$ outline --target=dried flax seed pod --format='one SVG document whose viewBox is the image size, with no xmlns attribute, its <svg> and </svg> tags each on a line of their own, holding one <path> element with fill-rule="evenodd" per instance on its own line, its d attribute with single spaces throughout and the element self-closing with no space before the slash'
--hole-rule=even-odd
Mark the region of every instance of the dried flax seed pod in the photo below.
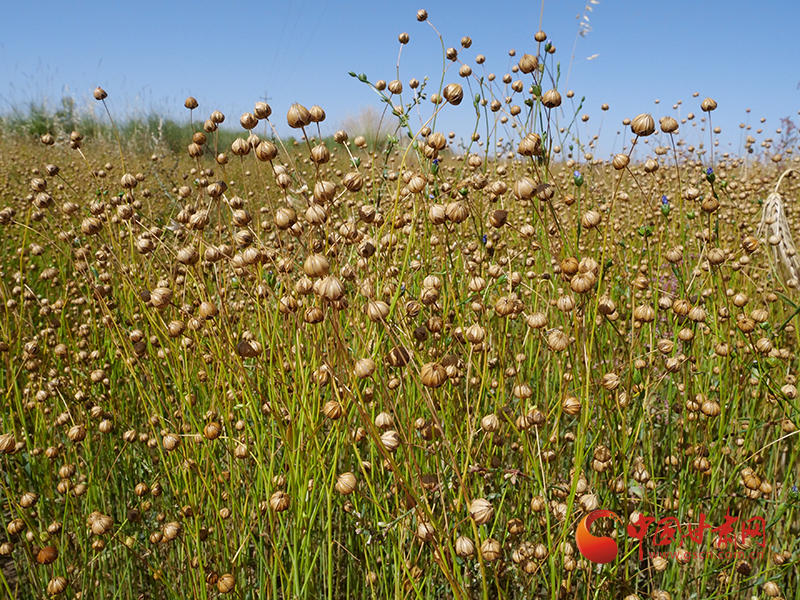
<svg viewBox="0 0 800 600">
<path fill-rule="evenodd" d="M 538 57 L 531 55 L 527 54 L 523 54 L 518 63 L 520 71 L 525 74 L 529 74 L 538 69 L 539 65 Z"/>
<path fill-rule="evenodd" d="M 590 210 L 581 215 L 581 224 L 584 228 L 588 230 L 592 229 L 596 227 L 601 223 L 602 217 L 600 213 L 594 210 Z"/>
<path fill-rule="evenodd" d="M 659 122 L 661 130 L 664 133 L 670 134 L 678 132 L 679 126 L 677 120 L 670 116 L 666 116 L 661 118 Z"/>
<path fill-rule="evenodd" d="M 705 112 L 709 112 L 714 111 L 717 107 L 717 102 L 710 97 L 706 97 L 701 104 L 701 110 Z"/>
<path fill-rule="evenodd" d="M 382 434 L 380 440 L 383 445 L 389 453 L 394 453 L 399 447 L 401 443 L 401 439 L 399 435 L 395 430 L 389 430 Z"/>
<path fill-rule="evenodd" d="M 287 114 L 287 120 L 289 127 L 297 129 L 308 126 L 312 121 L 312 115 L 305 107 L 295 102 L 290 108 Z"/>
<path fill-rule="evenodd" d="M 630 160 L 628 155 L 622 153 L 615 155 L 612 161 L 612 165 L 615 170 L 621 170 L 625 169 L 628 165 Z"/>
<path fill-rule="evenodd" d="M 219 578 L 216 583 L 218 590 L 220 594 L 227 594 L 234 591 L 236 582 L 234 577 L 231 573 L 226 573 Z"/>
<path fill-rule="evenodd" d="M 351 472 L 345 472 L 339 476 L 335 485 L 335 490 L 342 495 L 349 495 L 356 489 L 357 483 L 355 475 Z"/>
<path fill-rule="evenodd" d="M 38 553 L 36 557 L 36 562 L 43 565 L 53 564 L 58 558 L 58 551 L 55 547 L 51 546 L 46 546 L 41 549 Z"/>
<path fill-rule="evenodd" d="M 431 388 L 437 388 L 443 385 L 447 381 L 448 377 L 446 369 L 441 363 L 427 363 L 421 367 L 421 381 L 424 386 Z"/>
<path fill-rule="evenodd" d="M 282 512 L 288 509 L 290 505 L 290 500 L 289 495 L 282 491 L 277 491 L 273 493 L 269 500 L 269 505 L 272 510 L 276 512 Z"/>
<path fill-rule="evenodd" d="M 457 555 L 462 558 L 467 558 L 473 556 L 475 551 L 475 545 L 473 541 L 469 538 L 465 536 L 459 536 L 455 542 L 455 550 Z"/>
<path fill-rule="evenodd" d="M 472 501 L 469 511 L 472 519 L 479 525 L 483 525 L 491 521 L 494 515 L 494 510 L 490 502 L 483 498 L 479 498 Z"/>
<path fill-rule="evenodd" d="M 556 89 L 552 89 L 545 92 L 542 96 L 542 103 L 545 107 L 550 109 L 559 107 L 562 103 L 562 99 L 560 94 Z"/>
<path fill-rule="evenodd" d="M 499 559 L 502 555 L 502 547 L 499 541 L 492 538 L 487 538 L 481 545 L 480 550 L 482 557 L 488 562 L 493 562 Z"/>
<path fill-rule="evenodd" d="M 62 594 L 66 590 L 68 585 L 68 580 L 64 577 L 58 576 L 53 578 L 48 582 L 47 587 L 47 593 L 52 596 L 56 596 Z"/>
<path fill-rule="evenodd" d="M 446 101 L 455 106 L 459 105 L 463 99 L 463 89 L 461 85 L 456 83 L 451 83 L 446 86 L 443 90 L 443 95 Z"/>
<path fill-rule="evenodd" d="M 636 135 L 640 137 L 647 137 L 655 132 L 655 122 L 651 114 L 643 113 L 635 117 L 631 123 L 631 131 Z"/>
</svg>

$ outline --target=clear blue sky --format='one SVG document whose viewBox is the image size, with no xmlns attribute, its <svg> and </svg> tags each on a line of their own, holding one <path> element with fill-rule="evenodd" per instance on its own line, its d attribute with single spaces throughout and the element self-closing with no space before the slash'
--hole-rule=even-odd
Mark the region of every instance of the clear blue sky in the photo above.
<svg viewBox="0 0 800 600">
<path fill-rule="evenodd" d="M 372 91 L 347 75 L 347 71 L 365 72 L 371 80 L 395 78 L 399 32 L 408 32 L 412 41 L 403 49 L 399 79 L 437 77 L 441 72 L 441 49 L 431 26 L 415 21 L 416 10 L 425 7 L 447 46 L 459 47 L 461 36 L 470 35 L 474 45 L 459 56 L 476 70 L 475 55 L 485 54 L 487 71 L 502 76 L 512 65 L 508 50 L 535 52 L 534 34 L 539 28 L 542 2 L 324 0 L 215 2 L 171 0 L 133 2 L 59 1 L 5 2 L 0 40 L 0 113 L 42 99 L 55 106 L 64 94 L 91 105 L 91 91 L 99 84 L 109 93 L 109 106 L 118 115 L 158 112 L 184 118 L 183 100 L 190 94 L 198 98 L 200 118 L 219 108 L 232 122 L 267 95 L 281 132 L 286 132 L 285 113 L 292 102 L 321 105 L 329 115 L 323 133 L 331 133 L 364 106 L 384 107 Z M 643 112 L 684 116 L 691 111 L 700 117 L 699 102 L 707 95 L 718 101 L 713 124 L 722 127 L 721 147 L 739 152 L 741 135 L 738 123 L 747 122 L 758 139 L 774 134 L 781 117 L 792 116 L 799 123 L 800 84 L 800 3 L 796 0 L 722 1 L 652 0 L 601 0 L 588 15 L 592 31 L 578 39 L 568 87 L 587 99 L 584 111 L 592 118 L 582 127 L 583 137 L 599 133 L 604 154 L 621 148 L 622 119 Z M 562 66 L 562 90 L 586 0 L 545 0 L 542 27 L 556 47 Z M 473 122 L 472 104 L 466 101 L 458 107 L 446 107 L 441 127 L 468 136 Z M 683 125 L 687 140 L 696 143 L 700 134 Z M 445 82 L 460 81 L 454 68 Z M 599 107 L 605 101 L 612 108 L 603 114 Z M 680 114 L 671 107 L 680 99 Z"/>
</svg>

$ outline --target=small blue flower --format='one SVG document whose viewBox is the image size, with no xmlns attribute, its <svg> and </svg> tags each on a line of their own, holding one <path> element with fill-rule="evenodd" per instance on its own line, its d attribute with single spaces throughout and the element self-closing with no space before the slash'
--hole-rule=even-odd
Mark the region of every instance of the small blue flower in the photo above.
<svg viewBox="0 0 800 600">
<path fill-rule="evenodd" d="M 708 167 L 706 171 L 707 176 L 708 175 L 712 175 L 713 173 L 713 169 L 712 167 Z"/>
<path fill-rule="evenodd" d="M 486 244 L 488 239 L 486 234 L 485 233 L 482 237 L 482 242 L 484 245 Z"/>
<path fill-rule="evenodd" d="M 669 203 L 669 201 L 666 195 L 662 195 L 661 201 L 662 203 L 662 205 L 668 205 Z"/>
<path fill-rule="evenodd" d="M 440 161 L 439 160 L 438 158 L 434 158 L 436 159 L 432 159 L 434 160 L 432 161 L 434 165 L 438 165 Z"/>
<path fill-rule="evenodd" d="M 574 177 L 577 178 L 581 177 L 581 175 L 580 171 L 576 170 L 575 172 L 574 170 Z"/>
</svg>

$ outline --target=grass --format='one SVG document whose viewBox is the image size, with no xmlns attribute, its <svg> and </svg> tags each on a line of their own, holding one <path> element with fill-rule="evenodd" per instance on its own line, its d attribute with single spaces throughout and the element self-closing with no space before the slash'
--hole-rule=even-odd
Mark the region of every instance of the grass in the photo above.
<svg viewBox="0 0 800 600">
<path fill-rule="evenodd" d="M 8 539 L 0 554 L 12 558 L 17 576 L 0 579 L 7 596 L 129 598 L 539 598 L 798 598 L 797 282 L 780 279 L 757 232 L 763 202 L 794 158 L 791 146 L 735 157 L 689 146 L 642 115 L 632 122 L 638 140 L 612 161 L 598 160 L 574 132 L 581 103 L 552 108 L 559 70 L 543 39 L 530 53 L 539 65 L 502 83 L 477 71 L 456 77 L 444 43 L 442 80 L 391 95 L 387 86 L 356 75 L 385 101 L 386 147 L 338 133 L 326 152 L 315 149 L 320 130 L 299 111 L 298 145 L 273 137 L 275 114 L 247 132 L 202 131 L 202 121 L 164 126 L 162 139 L 152 133 L 155 123 L 122 126 L 119 144 L 107 127 L 79 141 L 66 126 L 35 112 L 7 127 L 2 142 L 0 381 L 4 400 L 0 423 L 0 519 Z M 656 521 L 672 516 L 686 534 L 702 517 L 715 528 L 728 517 L 765 519 L 766 537 L 733 537 L 725 547 L 708 531 L 701 546 L 688 538 L 657 546 Z M 575 545 L 576 526 L 596 508 L 611 510 L 623 520 L 601 519 L 591 531 L 615 537 L 619 554 L 609 565 L 592 564 Z M 458 100 L 457 80 L 465 102 L 474 102 L 476 126 L 463 143 L 436 133 L 436 116 Z M 639 542 L 626 533 L 639 514 L 654 518 L 639 559 Z M 785 176 L 780 192 L 786 200 L 798 197 L 797 177 Z M 174 149 L 146 141 L 174 138 Z M 30 139 L 51 132 L 53 145 Z M 787 226 L 799 229 L 791 209 Z M 433 93 L 451 100 L 431 104 Z"/>
</svg>

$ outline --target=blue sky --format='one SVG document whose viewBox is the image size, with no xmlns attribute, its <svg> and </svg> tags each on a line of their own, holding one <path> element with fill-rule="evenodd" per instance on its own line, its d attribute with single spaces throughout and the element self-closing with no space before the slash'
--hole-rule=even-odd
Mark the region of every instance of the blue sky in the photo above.
<svg viewBox="0 0 800 600">
<path fill-rule="evenodd" d="M 439 77 L 443 61 L 438 39 L 429 24 L 416 22 L 416 11 L 424 7 L 447 45 L 459 48 L 461 36 L 470 35 L 474 45 L 458 55 L 477 72 L 476 55 L 486 55 L 486 71 L 501 77 L 514 64 L 507 51 L 535 53 L 534 34 L 541 25 L 556 47 L 563 74 L 559 91 L 574 90 L 577 98 L 587 97 L 584 110 L 591 120 L 581 126 L 582 138 L 600 135 L 602 155 L 617 150 L 630 135 L 617 136 L 623 118 L 646 112 L 683 116 L 692 111 L 700 118 L 699 102 L 708 95 L 719 102 L 712 125 L 722 127 L 721 148 L 739 152 L 742 135 L 739 123 L 748 123 L 755 138 L 774 137 L 781 117 L 791 116 L 800 123 L 800 46 L 797 42 L 800 8 L 797 0 L 728 1 L 640 0 L 601 0 L 587 13 L 592 31 L 578 38 L 579 19 L 587 0 L 558 0 L 541 2 L 325 0 L 215 2 L 170 0 L 133 2 L 46 2 L 34 0 L 5 4 L 0 49 L 0 113 L 41 99 L 55 106 L 64 94 L 90 106 L 93 87 L 100 85 L 109 93 L 109 105 L 115 115 L 158 112 L 185 119 L 184 98 L 190 94 L 198 98 L 200 118 L 218 108 L 234 122 L 258 100 L 268 97 L 280 132 L 286 132 L 285 114 L 291 102 L 322 106 L 329 115 L 322 133 L 331 133 L 365 106 L 384 108 L 375 94 L 347 74 L 348 70 L 367 74 L 371 80 L 395 78 L 400 32 L 411 35 L 400 62 L 400 78 L 406 86 L 410 78 Z M 469 101 L 446 108 L 440 126 L 467 137 L 475 118 Z M 687 124 L 680 129 L 690 143 L 698 142 L 700 122 L 694 130 Z M 445 82 L 460 81 L 455 68 L 450 70 Z M 565 80 L 575 45 L 568 85 Z M 600 104 L 608 103 L 611 109 L 602 113 Z"/>
</svg>

